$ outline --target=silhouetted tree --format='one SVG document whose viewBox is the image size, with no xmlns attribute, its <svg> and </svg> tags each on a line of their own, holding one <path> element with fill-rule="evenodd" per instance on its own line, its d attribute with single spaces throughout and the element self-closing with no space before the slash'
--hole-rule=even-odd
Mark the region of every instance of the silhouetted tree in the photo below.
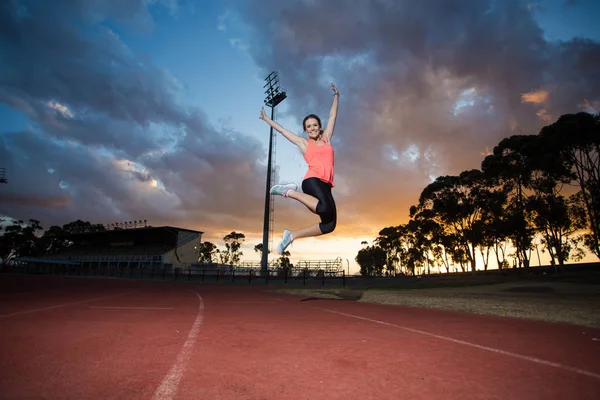
<svg viewBox="0 0 600 400">
<path fill-rule="evenodd" d="M 455 244 L 460 250 L 454 248 L 453 253 L 455 257 L 459 255 L 466 257 L 471 266 L 473 272 L 476 268 L 475 249 L 479 244 L 481 238 L 475 232 L 476 226 L 483 216 L 487 190 L 481 171 L 477 170 L 463 171 L 459 176 L 445 176 L 439 177 L 422 191 L 418 206 L 411 210 L 411 217 L 421 221 L 431 220 L 441 226 L 445 232 L 452 234 L 456 240 Z"/>
<path fill-rule="evenodd" d="M 4 263 L 14 258 L 23 257 L 36 256 L 38 237 L 35 232 L 42 230 L 43 232 L 43 228 L 40 224 L 40 221 L 31 218 L 27 224 L 24 221 L 20 220 L 4 228 L 4 234 L 0 238 L 0 257 Z"/>
<path fill-rule="evenodd" d="M 242 233 L 238 233 L 234 231 L 227 235 L 223 238 L 226 247 L 225 251 L 221 253 L 222 262 L 226 264 L 236 265 L 239 261 L 243 253 L 240 249 L 242 243 L 245 239 L 245 235 Z"/>
<path fill-rule="evenodd" d="M 399 260 L 399 253 L 401 249 L 400 237 L 401 235 L 399 227 L 386 227 L 379 232 L 378 236 L 375 240 L 375 243 L 384 251 L 386 255 L 385 268 L 389 274 L 395 275 Z M 363 245 L 367 245 L 367 242 L 363 242 Z"/>
<path fill-rule="evenodd" d="M 102 232 L 106 230 L 103 224 L 93 224 L 87 221 L 77 220 L 64 225 L 63 225 L 62 229 L 65 234 L 74 234 L 85 233 L 98 232 Z"/>
<path fill-rule="evenodd" d="M 366 276 L 382 276 L 386 260 L 386 252 L 378 246 L 369 246 L 360 250 L 359 251 L 355 259 L 359 265 L 361 275 Z"/>
<path fill-rule="evenodd" d="M 584 235 L 585 245 L 600 259 L 600 115 L 582 112 L 575 114 L 567 114 L 562 116 L 554 123 L 543 128 L 540 133 L 540 137 L 546 142 L 547 147 L 552 149 L 551 156 L 559 157 L 567 163 L 573 173 L 573 179 L 579 186 L 581 194 L 581 199 L 586 211 L 588 233 Z"/>
<path fill-rule="evenodd" d="M 539 150 L 539 137 L 532 135 L 516 135 L 502 140 L 494 149 L 492 155 L 486 157 L 482 163 L 482 170 L 485 174 L 488 182 L 508 195 L 506 205 L 503 210 L 506 232 L 516 251 L 516 257 L 520 266 L 529 267 L 528 251 L 532 248 L 532 243 L 534 232 L 532 225 L 532 219 L 526 207 L 527 194 L 526 190 L 530 183 L 532 168 L 532 162 L 528 159 Z"/>
<path fill-rule="evenodd" d="M 210 263 L 214 262 L 217 254 L 217 246 L 212 243 L 208 241 L 206 241 L 199 244 L 199 257 L 198 262 L 203 263 Z"/>
</svg>

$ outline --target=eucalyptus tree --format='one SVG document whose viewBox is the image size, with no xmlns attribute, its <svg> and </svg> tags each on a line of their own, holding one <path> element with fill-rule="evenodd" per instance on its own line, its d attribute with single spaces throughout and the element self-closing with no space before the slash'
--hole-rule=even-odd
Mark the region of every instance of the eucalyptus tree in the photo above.
<svg viewBox="0 0 600 400">
<path fill-rule="evenodd" d="M 559 157 L 567 163 L 572 173 L 572 179 L 578 185 L 582 203 L 586 214 L 586 227 L 588 231 L 584 236 L 586 247 L 600 259 L 600 114 L 579 113 L 563 115 L 554 123 L 543 128 L 540 132 L 540 137 L 544 139 L 547 145 L 551 148 L 553 157 Z"/>
<path fill-rule="evenodd" d="M 96 232 L 100 232 L 107 231 L 103 224 L 93 224 L 88 221 L 76 220 L 63 225 L 62 230 L 67 234 L 89 233 Z"/>
<path fill-rule="evenodd" d="M 367 246 L 359 250 L 355 260 L 359 265 L 361 275 L 370 277 L 375 276 L 382 276 L 386 260 L 386 252 L 380 247 L 376 245 L 374 246 Z"/>
<path fill-rule="evenodd" d="M 531 216 L 526 208 L 527 198 L 527 189 L 530 183 L 532 167 L 529 157 L 538 150 L 539 138 L 533 135 L 516 135 L 504 139 L 493 149 L 493 153 L 485 158 L 482 163 L 482 169 L 489 187 L 507 194 L 507 199 L 502 212 L 502 230 L 515 248 L 517 258 L 519 265 L 528 268 L 529 264 L 528 250 L 531 250 L 534 233 Z"/>
<path fill-rule="evenodd" d="M 412 227 L 407 223 L 389 227 L 382 229 L 375 240 L 376 246 L 382 250 L 385 256 L 384 264 L 388 272 L 395 274 L 395 273 L 400 272 L 404 274 L 414 274 L 414 268 L 415 264 L 410 259 L 411 249 L 414 245 L 414 232 Z"/>
<path fill-rule="evenodd" d="M 0 258 L 4 263 L 14 258 L 20 257 L 35 256 L 39 251 L 37 244 L 39 239 L 36 232 L 44 229 L 38 220 L 30 219 L 27 224 L 21 220 L 15 222 L 5 227 L 3 235 L 0 238 Z"/>
<path fill-rule="evenodd" d="M 375 240 L 375 243 L 385 252 L 386 256 L 385 267 L 387 271 L 394 275 L 398 272 L 398 264 L 400 260 L 400 254 L 403 250 L 401 242 L 401 226 L 391 226 L 382 229 Z"/>
<path fill-rule="evenodd" d="M 63 225 L 63 227 L 57 226 L 52 226 L 47 230 L 44 233 L 36 242 L 36 256 L 42 256 L 48 254 L 54 254 L 62 251 L 74 244 L 69 237 L 69 232 L 63 228 L 68 225 Z"/>
<path fill-rule="evenodd" d="M 239 262 L 240 258 L 243 254 L 241 250 L 241 245 L 245 238 L 244 234 L 233 231 L 224 237 L 223 240 L 225 244 L 226 249 L 221 253 L 221 260 L 224 264 L 228 264 L 235 265 Z"/>
<path fill-rule="evenodd" d="M 584 255 L 583 250 L 579 248 L 580 242 L 580 236 L 576 235 L 577 232 L 585 227 L 584 209 L 578 204 L 576 195 L 568 199 L 561 195 L 557 194 L 537 194 L 529 199 L 528 206 L 534 213 L 534 223 L 542 236 L 542 243 L 548 251 L 553 265 L 557 263 L 562 267 L 572 254 L 575 260 L 581 259 Z"/>
<path fill-rule="evenodd" d="M 479 250 L 483 263 L 483 269 L 487 270 L 490 265 L 491 252 L 493 251 L 496 257 L 498 268 L 502 268 L 502 263 L 499 259 L 499 250 L 504 251 L 506 240 L 506 231 L 502 229 L 504 207 L 507 199 L 507 193 L 501 188 L 493 187 L 487 179 L 484 174 L 479 182 L 476 200 L 481 210 L 481 217 L 474 223 L 473 230 L 473 235 L 479 238 L 478 243 Z"/>
<path fill-rule="evenodd" d="M 446 269 L 446 272 L 450 272 L 452 266 L 459 262 L 460 265 L 460 260 L 454 258 L 452 250 L 455 242 L 454 235 L 448 234 L 444 231 L 441 225 L 437 224 L 437 227 L 435 231 L 434 242 L 435 243 L 433 248 L 434 254 L 434 258 L 438 253 L 442 263 Z"/>
<path fill-rule="evenodd" d="M 219 252 L 216 245 L 209 241 L 205 241 L 200 243 L 198 251 L 198 263 L 212 263 L 216 261 L 216 257 Z"/>
<path fill-rule="evenodd" d="M 481 237 L 476 228 L 485 214 L 484 208 L 488 190 L 482 172 L 478 170 L 463 171 L 459 176 L 440 176 L 423 190 L 420 196 L 418 206 L 411 210 L 411 216 L 420 219 L 430 219 L 441 227 L 446 234 L 454 238 L 454 248 L 449 249 L 453 259 L 469 263 L 472 271 L 476 271 L 476 261 L 475 254 L 476 248 L 481 242 Z"/>
<path fill-rule="evenodd" d="M 417 212 L 417 207 L 413 206 L 410 209 L 410 214 L 413 219 L 406 225 L 411 234 L 411 242 L 410 246 L 412 250 L 409 257 L 410 262 L 415 263 L 424 263 L 424 268 L 427 274 L 431 273 L 431 267 L 441 267 L 444 263 L 444 256 L 447 256 L 444 247 L 441 242 L 443 233 L 441 225 L 432 218 L 431 210 L 422 210 L 422 212 Z"/>
<path fill-rule="evenodd" d="M 290 274 L 293 268 L 293 265 L 290 260 L 291 254 L 290 252 L 286 250 L 279 257 L 274 260 L 274 265 L 276 268 L 276 272 L 275 272 L 277 276 L 284 276 Z"/>
</svg>

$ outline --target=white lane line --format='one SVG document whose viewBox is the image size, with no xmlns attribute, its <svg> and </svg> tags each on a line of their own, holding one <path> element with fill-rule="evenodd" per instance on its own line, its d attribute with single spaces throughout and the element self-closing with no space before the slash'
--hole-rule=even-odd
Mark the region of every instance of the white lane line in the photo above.
<svg viewBox="0 0 600 400">
<path fill-rule="evenodd" d="M 545 360 L 535 357 L 527 356 L 511 352 L 477 344 L 431 333 L 398 325 L 377 320 L 327 309 L 323 309 L 324 311 L 349 317 L 389 326 L 424 335 L 476 348 L 524 360 L 573 372 L 597 379 L 600 379 L 600 374 L 550 361 Z"/>
<path fill-rule="evenodd" d="M 126 307 L 125 306 L 119 307 L 99 306 L 91 306 L 88 308 L 95 309 L 107 309 L 128 310 L 171 310 L 174 308 L 160 307 L 132 307 L 134 306 Z"/>
<path fill-rule="evenodd" d="M 81 304 L 96 301 L 108 299 L 122 296 L 133 293 L 135 292 L 126 292 L 120 294 L 102 297 L 96 298 L 75 302 L 66 303 L 52 306 L 29 310 L 17 312 L 9 314 L 4 314 L 0 315 L 0 318 L 5 318 L 13 316 L 31 313 L 48 310 L 56 308 L 64 307 L 72 305 Z"/>
<path fill-rule="evenodd" d="M 153 398 L 156 400 L 168 400 L 173 399 L 176 393 L 185 368 L 191 354 L 191 351 L 197 339 L 199 329 L 203 321 L 204 306 L 204 302 L 202 298 L 197 292 L 190 290 L 198 297 L 199 301 L 198 311 L 195 320 L 189 333 L 186 341 L 183 346 L 181 351 L 172 367 L 155 392 Z"/>
<path fill-rule="evenodd" d="M 224 302 L 227 304 L 275 304 L 275 302 L 265 301 L 259 301 L 237 302 L 230 301 L 228 302 Z"/>
</svg>

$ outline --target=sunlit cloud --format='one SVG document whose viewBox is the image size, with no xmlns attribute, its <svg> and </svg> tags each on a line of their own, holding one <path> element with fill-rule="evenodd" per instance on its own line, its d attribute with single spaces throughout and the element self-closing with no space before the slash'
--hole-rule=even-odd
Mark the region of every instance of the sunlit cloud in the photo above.
<svg viewBox="0 0 600 400">
<path fill-rule="evenodd" d="M 60 114 L 64 117 L 70 119 L 74 117 L 73 113 L 70 111 L 68 107 L 58 102 L 52 100 L 47 103 L 48 107 L 54 110 Z"/>
<path fill-rule="evenodd" d="M 544 103 L 548 100 L 549 96 L 549 92 L 545 90 L 541 89 L 527 93 L 522 94 L 521 99 L 523 103 L 529 103 L 540 104 Z"/>
<path fill-rule="evenodd" d="M 544 121 L 550 123 L 553 121 L 554 117 L 545 109 L 541 109 L 536 112 L 536 114 L 537 116 Z"/>
<path fill-rule="evenodd" d="M 406 160 L 408 160 L 412 162 L 416 162 L 420 155 L 421 154 L 418 146 L 414 144 L 410 144 L 404 151 L 402 154 L 402 158 Z"/>
<path fill-rule="evenodd" d="M 116 169 L 120 171 L 131 175 L 140 182 L 141 182 L 150 188 L 154 188 L 158 189 L 165 190 L 165 186 L 160 180 L 153 176 L 149 170 L 144 166 L 140 163 L 129 160 L 115 160 L 113 163 Z"/>
<path fill-rule="evenodd" d="M 476 93 L 475 88 L 470 88 L 463 91 L 460 95 L 453 107 L 453 113 L 455 116 L 461 113 L 465 107 L 471 107 L 475 105 L 475 97 Z"/>
</svg>

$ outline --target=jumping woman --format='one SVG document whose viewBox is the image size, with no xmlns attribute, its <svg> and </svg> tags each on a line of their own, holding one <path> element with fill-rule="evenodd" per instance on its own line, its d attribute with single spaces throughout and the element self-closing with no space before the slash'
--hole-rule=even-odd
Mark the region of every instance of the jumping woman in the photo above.
<svg viewBox="0 0 600 400">
<path fill-rule="evenodd" d="M 308 135 L 308 139 L 287 130 L 272 120 L 265 113 L 261 108 L 260 119 L 265 121 L 274 129 L 279 132 L 292 143 L 299 147 L 308 165 L 308 170 L 305 175 L 302 184 L 302 192 L 299 192 L 296 184 L 292 183 L 275 185 L 270 189 L 270 193 L 294 199 L 305 205 L 310 211 L 318 215 L 321 219 L 321 223 L 316 223 L 295 231 L 284 230 L 282 240 L 278 247 L 278 253 L 283 254 L 285 250 L 294 240 L 306 237 L 318 236 L 333 232 L 337 223 L 336 206 L 332 194 L 332 189 L 334 185 L 334 152 L 330 142 L 334 129 L 338 108 L 339 92 L 335 85 L 331 84 L 334 96 L 326 128 L 323 130 L 320 118 L 312 113 L 303 119 L 303 129 Z"/>
</svg>

